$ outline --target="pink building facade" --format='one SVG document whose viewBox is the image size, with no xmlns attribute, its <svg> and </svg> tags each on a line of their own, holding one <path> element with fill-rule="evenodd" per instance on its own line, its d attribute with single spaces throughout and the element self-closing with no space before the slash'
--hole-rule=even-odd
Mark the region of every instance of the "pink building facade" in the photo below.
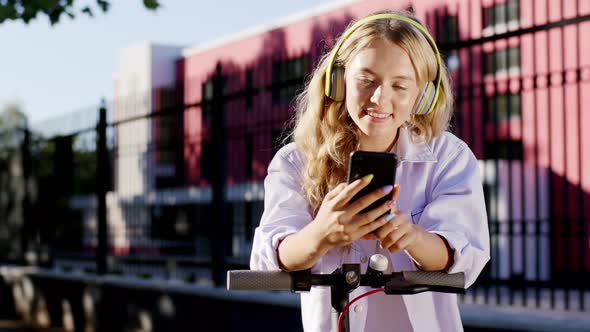
<svg viewBox="0 0 590 332">
<path fill-rule="evenodd" d="M 560 273 L 575 272 L 590 273 L 590 134 L 590 113 L 582 106 L 590 103 L 590 44 L 581 42 L 590 34 L 590 2 L 557 0 L 438 0 L 404 1 L 364 0 L 331 5 L 288 18 L 266 27 L 250 31 L 207 45 L 182 49 L 173 64 L 176 92 L 184 105 L 183 117 L 169 125 L 154 119 L 151 123 L 151 140 L 160 143 L 181 132 L 182 153 L 171 157 L 154 157 L 154 167 L 172 170 L 161 174 L 175 180 L 159 182 L 206 192 L 210 185 L 210 153 L 217 146 L 211 140 L 211 109 L 208 103 L 213 99 L 213 76 L 219 75 L 225 122 L 228 197 L 230 201 L 256 201 L 261 210 L 262 185 L 268 163 L 280 145 L 277 140 L 284 134 L 292 114 L 290 103 L 296 91 L 291 82 L 301 82 L 350 21 L 375 11 L 389 9 L 411 9 L 429 28 L 439 44 L 453 80 L 456 99 L 454 133 L 468 143 L 479 160 L 487 200 L 493 249 L 492 256 L 506 257 L 490 264 L 490 276 L 500 278 L 522 277 L 526 279 L 547 280 Z M 162 105 L 162 89 L 152 85 L 153 110 Z M 250 237 L 235 240 L 243 254 L 248 253 Z M 207 194 L 203 194 L 201 202 L 207 203 Z"/>
</svg>

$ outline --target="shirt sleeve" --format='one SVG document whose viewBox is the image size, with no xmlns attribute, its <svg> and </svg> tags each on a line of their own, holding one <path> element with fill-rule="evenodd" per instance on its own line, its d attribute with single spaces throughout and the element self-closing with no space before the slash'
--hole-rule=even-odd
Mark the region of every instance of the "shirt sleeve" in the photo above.
<svg viewBox="0 0 590 332">
<path fill-rule="evenodd" d="M 453 263 L 447 271 L 448 273 L 465 272 L 466 288 L 472 285 L 490 258 L 489 237 L 486 208 L 477 160 L 471 151 L 465 144 L 461 144 L 455 154 L 441 162 L 434 175 L 430 191 L 430 203 L 426 205 L 419 220 L 419 225 L 428 231 L 444 237 L 454 252 Z"/>
<path fill-rule="evenodd" d="M 268 172 L 264 182 L 265 193 L 264 198 L 264 211 L 259 224 L 255 231 L 249 267 L 253 270 L 280 270 L 277 257 L 277 249 L 280 241 L 289 235 L 297 232 L 312 220 L 308 207 L 308 203 L 303 194 L 301 184 L 300 175 L 293 163 L 284 152 L 284 150 L 280 150 L 275 156 L 269 165 Z"/>
</svg>

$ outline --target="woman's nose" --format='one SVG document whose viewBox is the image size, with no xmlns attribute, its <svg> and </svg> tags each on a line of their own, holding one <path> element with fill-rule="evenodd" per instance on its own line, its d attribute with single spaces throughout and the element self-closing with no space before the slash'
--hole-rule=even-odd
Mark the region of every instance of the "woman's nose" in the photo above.
<svg viewBox="0 0 590 332">
<path fill-rule="evenodd" d="M 384 85 L 380 85 L 375 88 L 370 98 L 370 101 L 378 105 L 382 105 L 384 101 L 388 98 L 389 93 Z"/>
</svg>

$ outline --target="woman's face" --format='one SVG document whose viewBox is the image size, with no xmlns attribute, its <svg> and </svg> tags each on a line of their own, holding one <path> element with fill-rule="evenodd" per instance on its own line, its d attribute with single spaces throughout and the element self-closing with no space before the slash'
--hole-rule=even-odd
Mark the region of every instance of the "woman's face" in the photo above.
<svg viewBox="0 0 590 332">
<path fill-rule="evenodd" d="M 414 67 L 407 53 L 399 46 L 386 40 L 379 39 L 370 43 L 368 47 L 357 53 L 346 65 L 345 77 L 346 87 L 346 97 L 345 102 L 348 113 L 363 134 L 360 139 L 361 149 L 371 151 L 387 151 L 391 149 L 399 127 L 403 125 L 409 118 L 419 91 Z"/>
</svg>

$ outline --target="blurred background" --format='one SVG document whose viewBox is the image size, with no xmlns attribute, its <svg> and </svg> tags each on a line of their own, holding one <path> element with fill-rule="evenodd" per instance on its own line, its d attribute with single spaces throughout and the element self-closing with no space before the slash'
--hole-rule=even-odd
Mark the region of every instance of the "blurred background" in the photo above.
<svg viewBox="0 0 590 332">
<path fill-rule="evenodd" d="M 186 4 L 147 1 L 123 4 L 100 1 L 75 4 L 71 1 L 0 1 L 0 19 L 1 67 L 0 120 L 0 330 L 117 331 L 220 330 L 301 331 L 298 294 L 271 292 L 226 292 L 226 270 L 248 268 L 253 232 L 262 216 L 265 169 L 291 128 L 292 102 L 319 59 L 351 20 L 382 9 L 410 9 L 430 28 L 452 76 L 456 101 L 452 132 L 469 144 L 479 161 L 488 211 L 492 258 L 476 284 L 459 298 L 466 331 L 590 331 L 590 146 L 590 113 L 583 105 L 590 103 L 590 44 L 581 42 L 590 34 L 590 2 L 586 0 L 412 0 L 300 1 L 296 4 L 268 4 L 263 1 L 242 3 Z M 31 29 L 40 40 L 27 40 Z M 88 59 L 81 49 L 97 53 Z M 37 18 L 30 17 L 39 2 Z"/>
</svg>

